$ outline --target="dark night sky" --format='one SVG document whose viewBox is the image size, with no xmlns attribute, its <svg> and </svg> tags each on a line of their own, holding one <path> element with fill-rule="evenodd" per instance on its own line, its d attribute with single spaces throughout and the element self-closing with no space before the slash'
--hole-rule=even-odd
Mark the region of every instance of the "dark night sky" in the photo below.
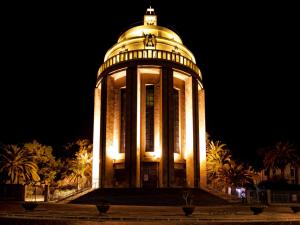
<svg viewBox="0 0 300 225">
<path fill-rule="evenodd" d="M 287 139 L 299 145 L 299 99 L 298 95 L 299 57 L 299 14 L 295 5 L 254 2 L 234 3 L 227 1 L 222 3 L 203 1 L 183 1 L 177 5 L 173 1 L 151 1 L 158 17 L 158 25 L 166 26 L 178 33 L 187 47 L 193 52 L 202 71 L 206 93 L 206 116 L 207 130 L 212 138 L 222 140 L 237 154 L 246 158 L 259 147 L 271 144 L 276 141 Z M 93 118 L 93 94 L 97 71 L 103 60 L 106 51 L 116 42 L 119 35 L 125 30 L 143 20 L 143 15 L 148 5 L 147 1 L 115 1 L 103 3 L 72 2 L 68 3 L 41 2 L 37 3 L 13 3 L 1 6 L 1 40 L 0 109 L 0 143 L 19 143 L 36 139 L 43 143 L 53 145 L 63 144 L 80 137 L 92 138 Z"/>
</svg>

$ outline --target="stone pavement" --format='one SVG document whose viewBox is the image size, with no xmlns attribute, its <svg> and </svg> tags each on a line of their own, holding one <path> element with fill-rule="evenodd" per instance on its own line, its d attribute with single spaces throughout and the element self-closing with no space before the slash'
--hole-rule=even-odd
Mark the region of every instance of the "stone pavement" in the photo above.
<svg viewBox="0 0 300 225">
<path fill-rule="evenodd" d="M 28 224 L 32 225 L 39 224 L 47 225 L 84 224 L 94 225 L 99 224 L 116 224 L 120 225 L 127 224 L 183 224 L 187 225 L 206 224 L 285 224 L 300 224 L 300 213 L 293 213 L 289 206 L 270 206 L 264 210 L 265 211 L 257 216 L 252 213 L 247 205 L 237 204 L 213 206 L 197 206 L 193 214 L 189 216 L 185 216 L 180 206 L 145 206 L 111 205 L 108 213 L 100 215 L 97 210 L 95 205 L 72 204 L 42 203 L 33 211 L 25 211 L 19 202 L 0 202 L 0 224 Z"/>
</svg>

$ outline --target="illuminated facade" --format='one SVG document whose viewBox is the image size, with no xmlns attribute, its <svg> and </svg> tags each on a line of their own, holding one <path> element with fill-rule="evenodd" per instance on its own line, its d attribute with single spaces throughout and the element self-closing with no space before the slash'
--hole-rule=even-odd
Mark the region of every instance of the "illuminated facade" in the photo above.
<svg viewBox="0 0 300 225">
<path fill-rule="evenodd" d="M 143 25 L 134 27 L 128 30 L 119 37 L 118 41 L 105 55 L 104 62 L 99 69 L 95 91 L 94 131 L 93 150 L 93 187 L 143 187 L 147 188 L 164 187 L 197 187 L 206 186 L 206 161 L 204 92 L 201 74 L 193 55 L 183 44 L 179 36 L 174 32 L 164 27 L 157 26 L 157 18 L 151 6 L 146 12 Z"/>
</svg>

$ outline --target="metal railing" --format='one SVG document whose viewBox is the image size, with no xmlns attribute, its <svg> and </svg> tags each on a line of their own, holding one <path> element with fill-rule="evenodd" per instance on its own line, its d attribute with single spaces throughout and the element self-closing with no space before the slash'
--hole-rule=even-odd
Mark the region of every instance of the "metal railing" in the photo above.
<svg viewBox="0 0 300 225">
<path fill-rule="evenodd" d="M 83 186 L 78 189 L 77 185 L 69 185 L 62 187 L 49 187 L 48 197 L 47 201 L 58 201 L 66 199 L 79 194 L 87 190 L 91 189 L 91 186 L 92 185 L 88 184 Z M 33 186 L 35 185 L 26 185 L 25 191 L 25 195 L 24 197 L 26 201 L 45 201 L 45 197 L 46 191 L 45 186 L 39 185 Z"/>
<path fill-rule="evenodd" d="M 191 69 L 197 74 L 201 76 L 200 70 L 195 63 L 194 63 L 189 59 L 183 56 L 178 53 L 161 50 L 149 49 L 145 49 L 141 50 L 137 50 L 129 51 L 122 52 L 106 60 L 100 67 L 98 72 L 98 76 L 105 70 L 110 67 L 119 63 L 132 60 L 145 59 L 158 59 L 170 61 L 180 64 L 187 67 Z"/>
<path fill-rule="evenodd" d="M 263 203 L 274 204 L 281 203 L 279 204 L 285 203 L 289 203 L 287 204 L 294 203 L 300 203 L 300 191 L 291 191 L 287 190 L 285 191 L 265 190 L 261 191 L 253 190 L 248 190 L 247 193 L 247 203 Z"/>
<path fill-rule="evenodd" d="M 300 192 L 298 191 L 272 191 L 271 194 L 271 202 L 274 203 L 299 203 L 300 201 Z"/>
</svg>

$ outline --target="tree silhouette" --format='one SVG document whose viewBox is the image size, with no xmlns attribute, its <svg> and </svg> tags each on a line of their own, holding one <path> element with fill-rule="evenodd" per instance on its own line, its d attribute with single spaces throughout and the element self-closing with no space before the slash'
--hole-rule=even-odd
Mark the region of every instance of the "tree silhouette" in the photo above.
<svg viewBox="0 0 300 225">
<path fill-rule="evenodd" d="M 242 163 L 238 163 L 232 159 L 232 155 L 230 151 L 225 144 L 219 141 L 214 141 L 210 140 L 208 144 L 207 149 L 207 169 L 208 179 L 215 188 L 219 189 L 223 189 L 224 187 L 235 186 L 243 186 L 248 183 L 253 183 L 253 179 L 255 174 L 251 167 L 246 166 Z"/>
<path fill-rule="evenodd" d="M 7 175 L 8 179 L 5 183 L 16 184 L 24 184 L 32 182 L 36 182 L 40 180 L 38 173 L 38 168 L 35 162 L 35 156 L 27 151 L 24 147 L 20 147 L 16 145 L 4 145 L 2 149 L 4 151 L 1 155 L 1 162 L 0 173 L 3 173 Z"/>
<path fill-rule="evenodd" d="M 242 163 L 236 163 L 235 161 L 231 160 L 231 161 L 223 166 L 220 170 L 217 177 L 218 182 L 221 183 L 225 184 L 227 186 L 236 186 L 242 187 L 246 185 L 247 184 L 253 183 L 253 179 L 254 173 L 251 169 L 252 168 L 246 168 L 244 164 Z"/>
<path fill-rule="evenodd" d="M 38 168 L 38 173 L 40 177 L 40 182 L 46 185 L 49 185 L 53 183 L 55 179 L 57 171 L 56 170 L 56 163 L 55 158 L 52 154 L 52 147 L 50 146 L 43 145 L 38 142 L 34 139 L 32 142 L 24 144 L 24 147 L 29 154 L 37 156 L 34 158 Z"/>
<path fill-rule="evenodd" d="M 294 145 L 288 142 L 277 142 L 274 147 L 272 147 L 266 150 L 264 154 L 263 161 L 265 167 L 268 171 L 273 170 L 275 173 L 276 168 L 280 170 L 280 175 L 284 180 L 284 173 L 285 169 L 287 166 L 289 164 L 293 166 L 299 164 L 300 159 L 296 149 Z"/>
<path fill-rule="evenodd" d="M 78 149 L 74 156 L 74 158 L 67 158 L 66 162 L 64 167 L 65 167 L 64 177 L 62 181 L 62 183 L 67 183 L 65 182 L 76 184 L 78 189 L 83 186 L 90 185 L 91 185 L 92 167 L 92 145 L 88 139 L 80 139 L 75 142 L 71 143 L 68 144 L 68 149 Z"/>
</svg>

